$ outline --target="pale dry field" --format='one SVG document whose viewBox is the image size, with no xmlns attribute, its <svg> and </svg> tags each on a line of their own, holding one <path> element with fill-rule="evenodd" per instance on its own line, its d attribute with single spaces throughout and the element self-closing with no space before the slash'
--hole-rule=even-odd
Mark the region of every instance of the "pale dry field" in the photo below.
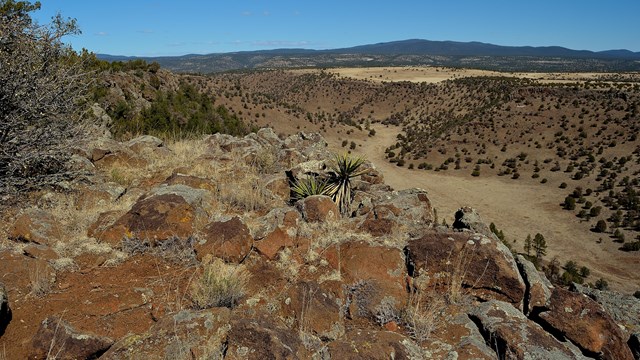
<svg viewBox="0 0 640 360">
<path fill-rule="evenodd" d="M 461 69 L 441 67 L 423 66 L 417 67 L 376 67 L 354 68 L 336 68 L 327 70 L 341 76 L 361 80 L 368 80 L 376 82 L 388 81 L 402 81 L 436 83 L 448 80 L 459 78 L 483 76 L 497 76 L 526 78 L 536 80 L 545 83 L 564 83 L 594 81 L 602 79 L 614 75 L 624 82 L 640 82 L 640 73 L 613 74 L 603 73 L 534 73 L 512 72 L 502 72 L 468 69 Z M 319 71 L 317 70 L 298 70 L 301 71 Z"/>
<path fill-rule="evenodd" d="M 609 283 L 611 288 L 627 293 L 632 293 L 640 288 L 640 276 L 637 271 L 640 267 L 640 258 L 637 253 L 626 253 L 618 250 L 619 244 L 612 242 L 608 236 L 591 232 L 583 225 L 579 224 L 579 219 L 559 206 L 559 202 L 566 196 L 566 192 L 556 187 L 542 187 L 524 182 L 494 177 L 483 177 L 479 178 L 420 170 L 409 170 L 403 167 L 398 167 L 384 159 L 384 149 L 394 143 L 399 129 L 380 125 L 375 125 L 376 136 L 372 138 L 363 137 L 357 142 L 361 144 L 355 152 L 371 160 L 384 175 L 386 183 L 398 190 L 409 188 L 421 188 L 426 190 L 432 203 L 437 210 L 440 221 L 444 218 L 448 224 L 452 224 L 454 211 L 463 206 L 476 208 L 486 223 L 494 222 L 498 228 L 502 230 L 510 241 L 517 240 L 513 247 L 520 252 L 527 234 L 534 235 L 539 232 L 545 236 L 548 246 L 548 254 L 545 259 L 550 260 L 556 255 L 562 264 L 569 260 L 573 260 L 591 269 L 591 275 L 587 281 L 594 282 L 599 278 L 605 278 Z M 332 149 L 339 152 L 343 151 L 337 138 L 326 136 Z M 600 236 L 604 241 L 598 243 Z"/>
</svg>

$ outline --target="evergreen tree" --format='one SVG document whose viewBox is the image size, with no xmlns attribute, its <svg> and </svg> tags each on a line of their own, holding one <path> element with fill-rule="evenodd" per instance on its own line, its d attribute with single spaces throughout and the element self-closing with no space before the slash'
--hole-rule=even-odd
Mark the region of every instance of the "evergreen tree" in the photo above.
<svg viewBox="0 0 640 360">
<path fill-rule="evenodd" d="M 530 256 L 530 252 L 532 248 L 532 239 L 530 234 L 528 234 L 524 244 L 524 251 L 526 252 L 527 256 Z"/>
<path fill-rule="evenodd" d="M 539 260 L 544 256 L 546 255 L 546 251 L 547 247 L 546 241 L 543 235 L 539 233 L 537 233 L 534 238 L 533 241 L 533 248 L 535 252 L 535 256 L 537 260 Z"/>
</svg>

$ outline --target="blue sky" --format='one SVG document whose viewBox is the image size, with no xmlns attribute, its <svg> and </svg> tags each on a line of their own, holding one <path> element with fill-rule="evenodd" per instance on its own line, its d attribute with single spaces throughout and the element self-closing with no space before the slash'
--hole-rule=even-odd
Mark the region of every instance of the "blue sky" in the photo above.
<svg viewBox="0 0 640 360">
<path fill-rule="evenodd" d="M 319 1 L 291 0 L 222 0 L 218 1 L 174 0 L 42 0 L 42 9 L 32 15 L 42 23 L 46 23 L 56 13 L 77 19 L 83 34 L 65 39 L 77 49 L 86 48 L 94 52 L 119 55 L 156 56 L 195 53 L 201 54 L 279 48 L 300 48 L 327 49 L 414 38 L 433 40 L 478 41 L 501 45 L 562 46 L 574 49 L 604 50 L 625 48 L 634 51 L 640 51 L 640 0 L 474 0 L 419 1 L 399 0 L 390 1 L 330 0 Z"/>
</svg>

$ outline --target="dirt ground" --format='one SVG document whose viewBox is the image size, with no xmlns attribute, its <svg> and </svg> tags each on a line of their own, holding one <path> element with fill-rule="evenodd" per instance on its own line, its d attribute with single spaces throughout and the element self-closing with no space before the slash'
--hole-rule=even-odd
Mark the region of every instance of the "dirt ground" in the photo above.
<svg viewBox="0 0 640 360">
<path fill-rule="evenodd" d="M 425 189 L 437 211 L 439 220 L 445 219 L 448 224 L 452 224 L 454 212 L 462 206 L 470 206 L 478 210 L 479 214 L 487 223 L 494 222 L 499 229 L 503 230 L 508 240 L 517 240 L 513 247 L 521 252 L 526 235 L 540 233 L 544 235 L 548 245 L 546 261 L 556 256 L 562 264 L 571 259 L 589 268 L 592 272 L 587 282 L 594 282 L 600 278 L 606 279 L 612 289 L 627 293 L 632 293 L 640 288 L 640 275 L 637 271 L 640 267 L 640 258 L 637 253 L 618 251 L 619 244 L 613 242 L 605 235 L 602 242 L 598 242 L 603 235 L 594 233 L 582 226 L 578 226 L 580 220 L 559 206 L 558 199 L 563 199 L 566 194 L 556 187 L 545 187 L 543 193 L 539 187 L 528 184 L 495 177 L 482 177 L 476 178 L 466 175 L 455 175 L 422 170 L 412 170 L 402 167 L 398 167 L 384 159 L 384 149 L 396 141 L 395 137 L 400 129 L 376 125 L 376 137 L 362 139 L 356 152 L 371 160 L 384 175 L 386 183 L 398 190 L 415 187 Z M 342 152 L 338 140 L 327 136 L 330 145 L 335 151 Z"/>
</svg>

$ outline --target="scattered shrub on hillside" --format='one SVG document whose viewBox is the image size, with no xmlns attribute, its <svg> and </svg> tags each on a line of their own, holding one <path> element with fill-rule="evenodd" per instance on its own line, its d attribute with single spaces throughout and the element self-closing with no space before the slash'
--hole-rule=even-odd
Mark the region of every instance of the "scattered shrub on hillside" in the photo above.
<svg viewBox="0 0 640 360">
<path fill-rule="evenodd" d="M 594 232 L 601 233 L 606 231 L 607 227 L 606 221 L 604 220 L 598 220 L 594 228 L 593 229 Z"/>
</svg>

